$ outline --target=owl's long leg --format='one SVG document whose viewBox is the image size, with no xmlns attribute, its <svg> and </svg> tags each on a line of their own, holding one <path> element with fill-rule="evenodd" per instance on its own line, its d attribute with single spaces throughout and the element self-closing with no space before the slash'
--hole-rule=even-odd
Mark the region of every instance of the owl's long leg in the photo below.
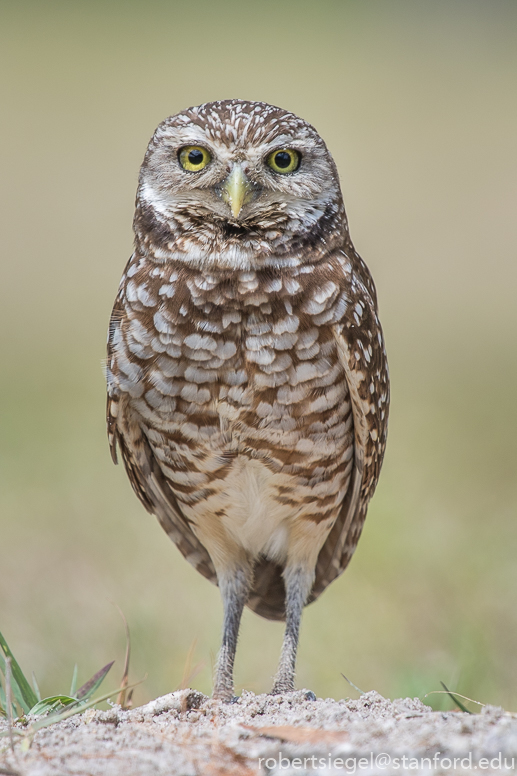
<svg viewBox="0 0 517 776">
<path fill-rule="evenodd" d="M 222 643 L 218 658 L 213 695 L 214 699 L 230 702 L 233 697 L 233 670 L 239 629 L 242 613 L 250 591 L 253 578 L 253 571 L 251 566 L 241 566 L 231 571 L 227 571 L 219 576 L 219 583 L 224 609 L 224 618 Z"/>
<path fill-rule="evenodd" d="M 284 576 L 286 591 L 286 626 L 279 664 L 273 687 L 272 694 L 279 694 L 294 690 L 294 678 L 296 658 L 299 636 L 299 631 L 302 611 L 308 597 L 314 581 L 314 570 L 298 566 L 285 568 Z"/>
</svg>

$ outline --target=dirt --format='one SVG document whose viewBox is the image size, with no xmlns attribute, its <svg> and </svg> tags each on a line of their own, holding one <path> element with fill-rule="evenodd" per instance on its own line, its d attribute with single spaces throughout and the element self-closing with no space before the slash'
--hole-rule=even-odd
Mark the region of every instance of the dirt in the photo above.
<svg viewBox="0 0 517 776">
<path fill-rule="evenodd" d="M 303 774 L 362 774 L 366 776 L 411 773 L 517 773 L 517 717 L 498 708 L 484 707 L 479 715 L 456 712 L 435 712 L 418 699 L 387 700 L 374 692 L 365 693 L 357 700 L 310 699 L 310 693 L 299 691 L 280 696 L 256 695 L 246 692 L 233 704 L 220 704 L 193 690 L 183 690 L 162 697 L 142 707 L 125 711 L 115 705 L 107 711 L 89 711 L 37 732 L 29 749 L 29 739 L 15 735 L 15 754 L 7 749 L 8 739 L 1 739 L 0 773 L 24 776 L 221 776 L 291 776 Z M 0 722 L 1 731 L 7 730 L 6 722 Z"/>
</svg>

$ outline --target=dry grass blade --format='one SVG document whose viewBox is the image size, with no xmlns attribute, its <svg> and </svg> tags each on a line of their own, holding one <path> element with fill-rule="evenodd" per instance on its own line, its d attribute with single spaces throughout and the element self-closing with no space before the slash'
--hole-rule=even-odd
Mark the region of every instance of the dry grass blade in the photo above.
<svg viewBox="0 0 517 776">
<path fill-rule="evenodd" d="M 432 691 L 423 696 L 425 698 L 433 694 L 445 694 L 450 696 L 454 701 L 458 705 L 455 699 L 456 697 L 461 698 L 468 701 L 476 704 L 482 707 L 486 705 L 480 702 L 458 693 L 451 693 L 446 687 L 442 681 L 441 684 L 445 689 L 441 691 Z M 471 711 L 467 713 L 472 713 Z"/>
<path fill-rule="evenodd" d="M 209 762 L 198 763 L 199 773 L 203 773 L 206 776 L 261 776 L 263 771 L 252 761 L 242 755 L 237 753 L 230 748 L 220 743 L 218 743 L 213 752 L 213 759 Z"/>
<path fill-rule="evenodd" d="M 348 731 L 331 731 L 321 730 L 314 728 L 300 727 L 288 725 L 268 726 L 263 726 L 259 727 L 246 725 L 241 726 L 252 731 L 259 736 L 264 736 L 295 744 L 326 744 L 339 743 L 349 738 Z"/>
<path fill-rule="evenodd" d="M 123 710 L 131 707 L 132 691 L 128 693 L 127 690 L 129 682 L 129 669 L 131 649 L 130 638 L 130 632 L 126 617 L 116 602 L 112 602 L 114 606 L 116 606 L 123 621 L 126 635 L 126 650 L 124 663 L 123 674 L 120 687 L 122 687 L 117 697 L 117 702 Z"/>
<path fill-rule="evenodd" d="M 182 678 L 180 685 L 178 689 L 182 690 L 187 688 L 191 671 L 192 660 L 197 643 L 197 639 L 194 639 L 189 648 L 185 662 L 183 671 Z"/>
<path fill-rule="evenodd" d="M 341 675 L 347 682 L 350 686 L 362 695 L 363 695 L 366 693 L 363 691 L 359 688 L 350 680 L 342 673 L 341 674 Z"/>
<path fill-rule="evenodd" d="M 177 689 L 182 690 L 187 689 L 190 685 L 191 681 L 198 675 L 205 665 L 204 661 L 200 661 L 191 669 L 192 661 L 197 643 L 198 640 L 194 639 L 187 654 L 183 671 L 181 683 Z"/>
<path fill-rule="evenodd" d="M 474 713 L 467 709 L 465 705 L 460 702 L 455 696 L 446 686 L 441 680 L 440 683 L 444 689 L 445 693 L 448 694 L 458 708 L 465 713 L 471 714 Z M 461 697 L 463 696 L 458 696 Z"/>
</svg>

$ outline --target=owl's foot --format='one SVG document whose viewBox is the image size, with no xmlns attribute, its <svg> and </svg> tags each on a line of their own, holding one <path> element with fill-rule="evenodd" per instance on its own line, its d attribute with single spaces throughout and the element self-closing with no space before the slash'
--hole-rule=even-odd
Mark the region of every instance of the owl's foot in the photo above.
<svg viewBox="0 0 517 776">
<path fill-rule="evenodd" d="M 217 688 L 217 686 L 214 690 L 212 697 L 214 701 L 215 700 L 230 704 L 238 702 L 239 697 L 234 695 L 233 687 L 221 687 Z"/>
<path fill-rule="evenodd" d="M 291 692 L 295 690 L 293 683 L 285 683 L 275 682 L 275 683 L 269 695 L 280 695 Z"/>
<path fill-rule="evenodd" d="M 269 694 L 270 696 L 279 695 L 295 691 L 293 687 L 289 689 L 284 688 L 279 686 L 276 683 L 275 685 Z M 313 691 L 308 690 L 304 692 L 304 699 L 308 701 L 316 701 L 317 697 Z"/>
</svg>

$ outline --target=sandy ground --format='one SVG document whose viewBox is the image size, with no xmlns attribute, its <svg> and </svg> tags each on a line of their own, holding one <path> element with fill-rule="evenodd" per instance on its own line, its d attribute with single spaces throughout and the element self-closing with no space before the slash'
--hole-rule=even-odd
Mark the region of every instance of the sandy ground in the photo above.
<svg viewBox="0 0 517 776">
<path fill-rule="evenodd" d="M 314 774 L 332 774 L 357 773 L 366 776 L 405 773 L 517 773 L 517 718 L 497 708 L 485 707 L 480 714 L 434 712 L 418 699 L 387 700 L 374 692 L 365 693 L 359 700 L 308 699 L 304 690 L 275 697 L 245 693 L 235 704 L 222 705 L 193 690 L 184 690 L 167 695 L 134 710 L 122 711 L 117 705 L 107 711 L 88 711 L 36 733 L 31 747 L 24 753 L 22 743 L 16 743 L 14 755 L 4 747 L 0 762 L 0 773 L 16 776 L 185 776 L 236 776 Z"/>
</svg>

